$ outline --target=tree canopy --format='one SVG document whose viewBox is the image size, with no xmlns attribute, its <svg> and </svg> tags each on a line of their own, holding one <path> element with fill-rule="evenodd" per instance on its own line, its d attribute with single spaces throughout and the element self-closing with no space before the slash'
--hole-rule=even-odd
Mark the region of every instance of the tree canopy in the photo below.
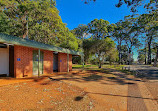
<svg viewBox="0 0 158 111">
<path fill-rule="evenodd" d="M 16 36 L 25 38 L 27 35 L 27 23 L 28 25 L 28 35 L 29 39 L 53 45 L 72 49 L 77 50 L 78 48 L 78 44 L 77 40 L 74 35 L 70 32 L 65 23 L 63 23 L 61 17 L 59 16 L 59 12 L 55 6 L 55 1 L 45 0 L 2 0 L 0 2 L 1 9 L 0 10 L 0 19 L 1 27 L 0 32 L 5 33 Z"/>
</svg>

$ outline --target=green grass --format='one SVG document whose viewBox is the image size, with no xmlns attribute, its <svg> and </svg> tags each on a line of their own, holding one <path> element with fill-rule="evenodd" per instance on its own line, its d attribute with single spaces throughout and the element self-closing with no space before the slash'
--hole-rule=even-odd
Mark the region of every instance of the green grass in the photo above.
<svg viewBox="0 0 158 111">
<path fill-rule="evenodd" d="M 84 69 L 87 70 L 98 70 L 107 69 L 111 69 L 122 70 L 122 67 L 125 65 L 102 65 L 102 68 L 98 68 L 98 65 L 92 65 L 88 64 L 90 65 L 84 65 Z M 72 67 L 74 69 L 82 69 L 83 67 L 83 65 L 75 64 L 73 64 Z"/>
<path fill-rule="evenodd" d="M 83 65 L 75 64 L 73 64 L 72 67 L 74 69 L 82 69 L 83 67 Z M 84 65 L 84 68 L 97 67 L 97 65 Z"/>
<path fill-rule="evenodd" d="M 103 68 L 107 68 L 119 70 L 122 70 L 122 67 L 124 67 L 124 65 L 103 65 Z"/>
<path fill-rule="evenodd" d="M 124 65 L 102 65 L 102 68 L 98 68 L 98 65 L 92 65 L 88 64 L 90 65 L 84 65 L 84 69 L 87 70 L 100 70 L 102 72 L 107 72 L 108 73 L 109 72 L 108 69 L 114 69 L 127 74 L 129 75 L 133 75 L 133 72 L 126 70 L 122 70 L 122 67 L 124 67 Z M 74 69 L 82 69 L 83 67 L 83 65 L 75 64 L 73 64 L 72 67 Z"/>
<path fill-rule="evenodd" d="M 102 68 L 109 68 L 113 69 L 122 70 L 122 67 L 125 65 L 102 65 Z M 72 67 L 74 69 L 82 69 L 83 67 L 83 65 L 75 64 L 73 64 Z M 84 68 L 98 68 L 99 70 L 98 65 L 92 65 L 88 64 L 90 65 L 84 65 Z"/>
</svg>

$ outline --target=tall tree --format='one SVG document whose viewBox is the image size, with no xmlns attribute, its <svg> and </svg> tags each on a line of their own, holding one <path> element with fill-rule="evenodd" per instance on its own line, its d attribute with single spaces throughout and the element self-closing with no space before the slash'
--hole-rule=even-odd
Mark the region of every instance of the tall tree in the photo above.
<svg viewBox="0 0 158 111">
<path fill-rule="evenodd" d="M 126 25 L 125 25 L 124 29 L 123 29 L 125 33 L 124 32 L 125 36 L 125 42 L 128 49 L 128 64 L 131 64 L 132 60 L 133 60 L 132 55 L 132 50 L 134 50 L 134 49 L 139 47 L 141 45 L 139 40 L 138 37 L 139 39 L 141 32 L 140 34 L 139 27 L 137 25 L 137 21 L 136 23 L 137 18 L 134 18 L 130 16 L 126 16 L 125 19 L 125 21 L 124 21 Z"/>
<path fill-rule="evenodd" d="M 0 29 L 0 32 L 6 33 L 12 35 L 25 38 L 27 34 L 27 28 L 26 26 L 28 22 L 28 25 L 29 39 L 44 43 L 51 44 L 56 46 L 60 46 L 77 50 L 78 46 L 77 40 L 74 35 L 73 35 L 62 21 L 61 17 L 59 16 L 59 12 L 55 6 L 55 2 L 52 0 L 42 0 L 1 0 L 0 3 L 1 9 L 0 7 L 1 16 L 5 17 L 5 18 L 8 23 L 9 29 L 11 29 L 12 30 L 4 31 L 4 30 L 6 26 L 4 24 L 2 27 L 3 30 Z M 72 47 L 72 42 L 74 42 L 74 47 Z M 0 17 L 1 20 L 0 21 L 2 21 L 5 19 L 1 18 Z"/>
<path fill-rule="evenodd" d="M 97 59 L 96 58 L 98 65 L 98 67 L 101 68 L 104 62 L 106 57 L 108 57 L 108 55 L 112 54 L 116 54 L 115 53 L 111 53 L 114 49 L 115 51 L 116 46 L 115 48 L 116 45 L 113 40 L 107 37 L 104 39 L 96 39 L 98 40 L 93 39 L 93 45 L 91 47 L 91 51 L 95 56 Z M 114 55 L 110 55 L 112 56 Z"/>
<path fill-rule="evenodd" d="M 116 23 L 116 28 L 115 26 L 113 33 L 112 31 L 112 36 L 117 43 L 117 48 L 119 52 L 119 64 L 123 63 L 122 62 L 121 58 L 123 50 L 122 52 L 122 48 L 121 48 L 125 38 L 125 35 L 123 30 L 124 28 L 124 22 L 122 20 Z"/>
<path fill-rule="evenodd" d="M 151 64 L 151 48 L 152 42 L 153 42 L 156 37 L 157 39 L 158 33 L 158 14 L 157 10 L 156 12 L 152 11 L 154 12 L 147 14 L 143 14 L 139 17 L 138 22 L 139 25 L 142 30 L 142 34 L 143 32 L 146 37 L 146 40 L 148 44 L 148 64 Z"/>
<path fill-rule="evenodd" d="M 92 20 L 88 25 L 89 33 L 92 34 L 93 39 L 99 40 L 102 39 L 107 38 L 105 37 L 109 36 L 109 33 L 107 33 L 111 30 L 110 26 L 111 27 L 109 22 L 105 20 L 101 19 L 100 20 L 96 19 Z"/>
<path fill-rule="evenodd" d="M 132 12 L 136 12 L 138 7 L 143 5 L 145 8 L 152 10 L 155 9 L 153 10 L 157 10 L 158 6 L 157 3 L 158 5 L 158 0 L 147 0 L 149 1 L 143 0 L 118 0 L 118 3 L 114 6 L 119 7 L 120 7 L 125 4 L 125 6 L 126 4 L 128 8 L 129 6 Z M 84 3 L 87 4 L 91 1 L 93 1 L 94 2 L 98 0 L 84 0 Z"/>
<path fill-rule="evenodd" d="M 136 23 L 137 23 L 136 20 L 137 22 L 137 18 L 134 18 L 130 16 L 126 16 L 123 22 L 123 20 L 122 20 L 116 23 L 116 27 L 114 31 L 113 32 L 113 36 L 115 41 L 117 41 L 117 46 L 119 53 L 119 63 L 122 63 L 122 58 L 121 58 L 123 53 L 122 49 L 122 45 L 125 44 L 126 44 L 125 46 L 127 47 L 128 51 L 128 64 L 131 64 L 132 58 L 131 59 L 132 55 L 132 51 L 134 48 L 138 48 L 140 46 L 140 42 L 138 38 L 140 34 L 139 28 Z"/>
</svg>

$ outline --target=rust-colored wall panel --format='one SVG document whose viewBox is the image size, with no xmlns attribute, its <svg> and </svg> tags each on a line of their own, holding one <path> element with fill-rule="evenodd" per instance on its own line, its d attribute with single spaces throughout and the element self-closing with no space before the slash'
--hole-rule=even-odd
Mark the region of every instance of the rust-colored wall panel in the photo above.
<svg viewBox="0 0 158 111">
<path fill-rule="evenodd" d="M 58 53 L 58 72 L 67 72 L 67 54 L 63 53 Z"/>
<path fill-rule="evenodd" d="M 26 47 L 22 46 L 19 46 L 15 45 L 14 48 L 14 72 L 15 70 L 14 74 L 16 78 L 21 78 L 27 76 L 27 77 L 31 77 L 33 72 L 33 48 Z"/>
<path fill-rule="evenodd" d="M 61 72 L 67 72 L 67 54 L 63 53 L 58 53 L 58 71 Z M 73 55 L 69 54 L 69 70 L 72 71 L 72 56 Z"/>
<path fill-rule="evenodd" d="M 72 55 L 70 53 L 69 58 L 69 71 L 72 71 Z"/>
<path fill-rule="evenodd" d="M 19 46 L 15 45 L 14 48 L 14 74 L 16 78 L 21 78 L 27 76 L 27 77 L 31 77 L 33 74 L 33 50 L 37 50 L 37 49 L 21 46 Z M 40 50 L 44 52 L 43 70 L 43 73 L 46 74 L 52 74 L 53 72 L 53 53 L 52 51 Z M 61 72 L 67 72 L 67 54 L 63 53 L 58 53 L 58 71 Z M 69 69 L 71 72 L 72 68 L 72 55 L 69 55 Z"/>
<path fill-rule="evenodd" d="M 53 72 L 53 52 L 51 51 L 43 51 L 44 53 L 44 59 L 43 64 L 44 62 L 44 69 L 43 67 L 44 71 L 43 70 L 44 73 L 45 74 L 52 74 Z"/>
</svg>

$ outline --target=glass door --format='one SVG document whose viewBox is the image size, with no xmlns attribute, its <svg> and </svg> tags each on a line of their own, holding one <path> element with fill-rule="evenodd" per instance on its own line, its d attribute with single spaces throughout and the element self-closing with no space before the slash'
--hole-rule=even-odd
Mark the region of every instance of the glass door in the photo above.
<svg viewBox="0 0 158 111">
<path fill-rule="evenodd" d="M 33 53 L 33 75 L 38 75 L 38 50 L 34 50 Z M 43 51 L 40 51 L 40 64 L 39 62 L 40 66 L 40 74 L 43 74 L 43 61 L 44 55 Z"/>
</svg>

